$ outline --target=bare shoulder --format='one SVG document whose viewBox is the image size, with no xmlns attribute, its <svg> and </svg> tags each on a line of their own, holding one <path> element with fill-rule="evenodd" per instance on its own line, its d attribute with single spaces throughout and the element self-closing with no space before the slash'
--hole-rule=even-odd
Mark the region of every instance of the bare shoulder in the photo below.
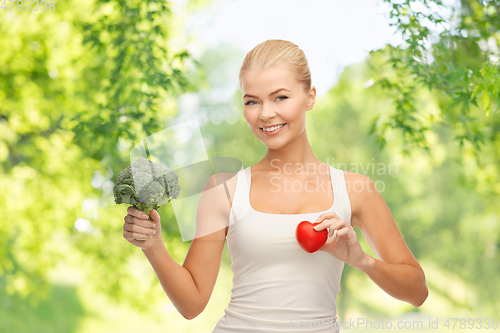
<svg viewBox="0 0 500 333">
<path fill-rule="evenodd" d="M 345 172 L 346 183 L 351 202 L 352 210 L 352 226 L 357 225 L 366 240 L 377 256 L 381 260 L 389 263 L 398 264 L 404 263 L 413 266 L 423 273 L 423 271 L 404 240 L 390 211 L 390 210 L 383 197 L 376 187 L 374 182 L 367 176 Z"/>
<path fill-rule="evenodd" d="M 361 211 L 362 205 L 368 201 L 376 192 L 380 195 L 371 179 L 367 175 L 358 174 L 343 170 L 348 194 L 351 205 L 351 218 L 352 226 L 357 225 L 359 226 L 360 221 L 357 217 Z"/>
<path fill-rule="evenodd" d="M 237 179 L 237 173 L 232 172 L 221 172 L 213 175 L 208 178 L 204 186 L 202 195 L 201 195 L 198 207 L 198 214 L 203 214 L 208 213 L 208 216 L 217 216 L 217 219 L 210 221 L 199 218 L 197 218 L 197 228 L 199 232 L 197 236 L 201 236 L 219 230 L 225 229 L 224 236 L 227 234 L 229 223 L 229 215 L 236 187 Z M 199 221 L 205 221 L 201 226 Z M 218 221 L 216 226 L 213 221 Z"/>
<path fill-rule="evenodd" d="M 220 186 L 220 190 L 224 190 L 225 195 L 225 199 L 228 201 L 229 205 L 227 211 L 224 212 L 229 214 L 229 209 L 233 200 L 237 182 L 237 173 L 231 172 L 225 172 L 223 173 L 218 173 L 213 175 L 212 179 L 213 183 L 213 187 Z"/>
</svg>

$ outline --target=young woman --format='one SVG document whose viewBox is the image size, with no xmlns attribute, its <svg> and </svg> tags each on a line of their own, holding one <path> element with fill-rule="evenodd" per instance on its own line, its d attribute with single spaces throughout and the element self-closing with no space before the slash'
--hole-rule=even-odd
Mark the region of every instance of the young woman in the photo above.
<svg viewBox="0 0 500 333">
<path fill-rule="evenodd" d="M 162 240 L 160 218 L 156 210 L 150 213 L 151 220 L 142 212 L 131 206 L 125 219 L 123 238 L 142 249 L 155 271 L 163 288 L 177 310 L 187 319 L 195 318 L 203 311 L 209 300 L 219 272 L 223 248 L 226 240 L 232 263 L 231 268 L 234 274 L 231 299 L 223 317 L 218 322 L 212 333 L 236 332 L 338 332 L 336 299 L 339 289 L 344 262 L 362 271 L 389 295 L 418 307 L 424 302 L 428 294 L 424 272 L 403 239 L 384 200 L 369 177 L 340 170 L 323 163 L 315 157 L 309 144 L 306 128 L 306 112 L 313 109 L 317 89 L 311 85 L 311 76 L 307 60 L 302 50 L 289 41 L 269 40 L 258 45 L 247 54 L 240 71 L 240 84 L 243 95 L 244 117 L 251 131 L 267 148 L 266 154 L 258 163 L 235 174 L 219 173 L 208 180 L 198 203 L 195 235 L 182 267 L 169 256 Z M 299 246 L 295 237 L 295 227 L 303 220 L 322 223 L 315 230 L 328 230 L 328 240 L 317 252 L 308 253 Z M 359 228 L 379 259 L 369 256 L 361 249 L 353 226 Z M 134 240 L 149 235 L 149 240 Z M 226 196 L 226 184 L 230 198 Z"/>
</svg>

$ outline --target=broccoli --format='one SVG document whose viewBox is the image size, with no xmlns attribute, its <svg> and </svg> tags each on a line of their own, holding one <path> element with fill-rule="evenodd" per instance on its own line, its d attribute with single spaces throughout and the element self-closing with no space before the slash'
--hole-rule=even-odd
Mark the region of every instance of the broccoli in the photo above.
<svg viewBox="0 0 500 333">
<path fill-rule="evenodd" d="M 126 168 L 119 173 L 117 182 L 114 187 L 114 196 L 116 204 L 127 203 L 144 212 L 149 215 L 151 210 L 160 208 L 159 204 L 168 198 L 167 204 L 173 199 L 178 198 L 181 189 L 178 179 L 178 175 L 172 170 L 159 163 L 154 162 L 146 158 L 139 158 Z"/>
</svg>

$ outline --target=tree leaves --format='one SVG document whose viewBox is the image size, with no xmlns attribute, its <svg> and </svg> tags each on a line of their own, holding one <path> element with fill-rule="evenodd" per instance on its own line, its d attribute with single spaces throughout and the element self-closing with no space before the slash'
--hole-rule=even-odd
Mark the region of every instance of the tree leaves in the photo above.
<svg viewBox="0 0 500 333">
<path fill-rule="evenodd" d="M 107 207 L 113 204 L 112 189 L 108 188 L 114 170 L 121 170 L 128 162 L 128 152 L 119 149 L 120 144 L 132 144 L 164 126 L 167 119 L 175 115 L 172 101 L 180 94 L 197 88 L 187 77 L 188 66 L 198 64 L 186 50 L 172 48 L 170 40 L 176 37 L 171 28 L 180 21 L 173 16 L 168 1 L 107 0 L 79 3 L 70 0 L 62 3 L 49 15 L 19 15 L 0 21 L 0 32 L 9 38 L 1 38 L 0 70 L 0 182 L 6 190 L 0 194 L 0 210 L 13 212 L 0 226 L 2 232 L 0 271 L 8 283 L 7 290 L 27 297 L 33 306 L 51 286 L 47 274 L 56 264 L 72 264 L 77 254 L 90 278 L 85 285 L 99 288 L 109 296 L 143 310 L 162 295 L 151 297 L 145 292 L 136 293 L 131 287 L 138 283 L 127 273 L 133 248 L 121 237 L 123 218 L 116 215 L 123 210 Z M 99 187 L 91 182 L 99 170 L 107 176 Z M 79 220 L 88 221 L 88 230 L 77 230 Z M 86 201 L 99 203 L 94 209 L 86 207 Z M 134 195 L 127 193 L 124 200 L 134 201 Z"/>
<path fill-rule="evenodd" d="M 455 113 L 457 107 L 467 120 L 463 121 L 455 117 L 449 117 L 449 126 L 453 128 L 462 128 L 466 132 L 458 136 L 461 144 L 466 140 L 479 150 L 482 143 L 490 145 L 497 144 L 485 139 L 479 131 L 463 128 L 463 124 L 472 122 L 473 113 L 482 110 L 487 117 L 479 121 L 486 131 L 491 131 L 493 123 L 489 117 L 493 111 L 498 118 L 497 112 L 500 107 L 500 82 L 499 66 L 493 61 L 499 57 L 500 38 L 496 32 L 500 30 L 499 5 L 497 1 L 485 2 L 474 0 L 463 0 L 456 16 L 456 29 L 448 29 L 443 23 L 447 21 L 432 9 L 444 5 L 439 1 L 423 1 L 426 13 L 413 10 L 415 0 L 396 1 L 383 0 L 391 5 L 392 9 L 388 15 L 394 21 L 390 23 L 403 35 L 404 44 L 394 47 L 389 45 L 379 52 L 386 50 L 389 54 L 387 62 L 396 74 L 396 79 L 392 82 L 381 70 L 380 79 L 375 82 L 393 96 L 395 106 L 398 113 L 390 117 L 387 123 L 391 128 L 402 130 L 401 137 L 404 142 L 413 142 L 428 150 L 428 146 L 422 133 L 426 131 L 411 114 L 419 113 L 412 101 L 415 85 L 423 85 L 428 89 L 442 92 L 447 100 L 443 102 L 443 113 Z M 439 33 L 437 42 L 431 43 L 431 33 L 426 23 L 445 30 Z M 481 43 L 494 44 L 496 48 L 484 50 Z M 414 81 L 402 78 L 414 78 Z M 383 135 L 379 128 L 378 135 Z"/>
</svg>

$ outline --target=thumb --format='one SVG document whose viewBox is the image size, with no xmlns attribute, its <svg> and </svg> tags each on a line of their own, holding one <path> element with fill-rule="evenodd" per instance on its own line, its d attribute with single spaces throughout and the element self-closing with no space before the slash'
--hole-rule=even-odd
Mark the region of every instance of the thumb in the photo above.
<svg viewBox="0 0 500 333">
<path fill-rule="evenodd" d="M 157 223 L 161 222 L 160 221 L 160 216 L 158 212 L 156 212 L 158 211 L 154 209 L 150 211 L 150 216 L 151 220 L 152 220 Z"/>
</svg>

